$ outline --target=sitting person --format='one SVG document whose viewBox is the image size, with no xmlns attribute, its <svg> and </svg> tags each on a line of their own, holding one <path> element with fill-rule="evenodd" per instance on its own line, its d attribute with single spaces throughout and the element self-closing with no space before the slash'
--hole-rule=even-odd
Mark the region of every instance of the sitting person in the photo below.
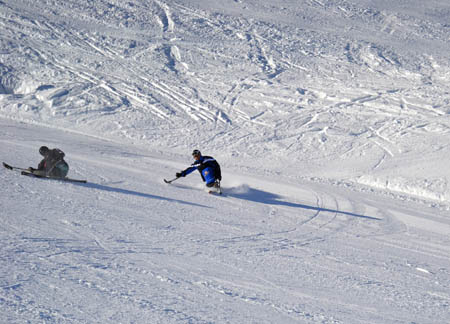
<svg viewBox="0 0 450 324">
<path fill-rule="evenodd" d="M 39 164 L 37 170 L 31 167 L 27 169 L 31 172 L 36 175 L 41 176 L 64 178 L 68 175 L 69 167 L 67 163 L 64 159 L 65 153 L 59 149 L 55 148 L 50 150 L 47 146 L 43 146 L 39 148 L 39 153 L 44 157 Z"/>
<path fill-rule="evenodd" d="M 203 156 L 199 150 L 194 150 L 192 154 L 195 160 L 192 166 L 180 172 L 175 173 L 177 178 L 184 177 L 189 174 L 196 170 L 199 171 L 203 181 L 206 182 L 206 186 L 209 188 L 213 187 L 220 191 L 221 171 L 220 166 L 218 162 L 214 158 L 210 156 Z"/>
</svg>

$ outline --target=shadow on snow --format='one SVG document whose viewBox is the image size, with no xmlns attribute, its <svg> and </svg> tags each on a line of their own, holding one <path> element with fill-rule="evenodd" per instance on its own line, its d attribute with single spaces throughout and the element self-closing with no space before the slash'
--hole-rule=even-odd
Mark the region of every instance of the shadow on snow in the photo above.
<svg viewBox="0 0 450 324">
<path fill-rule="evenodd" d="M 341 214 L 356 217 L 374 220 L 381 220 L 380 218 L 372 217 L 344 211 L 325 208 L 320 207 L 316 206 L 312 206 L 280 200 L 281 196 L 273 193 L 251 188 L 247 188 L 243 189 L 239 188 L 230 188 L 227 192 L 227 196 L 250 201 L 267 204 L 284 206 L 325 212 L 329 212 Z"/>
<path fill-rule="evenodd" d="M 203 205 L 185 201 L 176 199 L 168 198 L 156 195 L 144 193 L 136 191 L 125 189 L 107 186 L 88 182 L 89 183 L 78 184 L 78 185 L 95 189 L 111 192 L 135 196 L 154 199 L 163 200 L 170 202 L 175 202 L 188 205 L 200 207 L 210 208 L 210 207 Z"/>
</svg>

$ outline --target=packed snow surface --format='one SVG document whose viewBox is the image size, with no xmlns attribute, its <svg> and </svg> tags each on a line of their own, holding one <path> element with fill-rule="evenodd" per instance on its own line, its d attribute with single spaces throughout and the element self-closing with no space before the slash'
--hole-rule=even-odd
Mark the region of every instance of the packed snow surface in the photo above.
<svg viewBox="0 0 450 324">
<path fill-rule="evenodd" d="M 410 1 L 328 0 L 285 1 L 271 0 L 95 0 L 0 0 L 0 160 L 18 167 L 38 166 L 40 145 L 64 150 L 72 178 L 88 180 L 85 184 L 31 178 L 3 168 L 0 172 L 0 323 L 449 323 L 450 309 L 450 3 L 446 0 Z M 194 148 L 217 159 L 223 170 L 223 195 L 207 194 L 198 173 L 164 184 L 193 162 L 190 154 Z"/>
</svg>

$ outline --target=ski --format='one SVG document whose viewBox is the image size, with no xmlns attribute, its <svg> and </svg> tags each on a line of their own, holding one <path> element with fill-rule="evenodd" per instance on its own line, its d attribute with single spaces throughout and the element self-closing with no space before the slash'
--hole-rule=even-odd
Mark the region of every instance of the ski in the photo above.
<svg viewBox="0 0 450 324">
<path fill-rule="evenodd" d="M 86 183 L 87 183 L 87 180 L 67 178 L 54 177 L 48 176 L 43 176 L 34 174 L 29 170 L 24 168 L 13 166 L 10 165 L 4 162 L 2 162 L 3 167 L 10 170 L 17 171 L 21 171 L 21 174 L 24 175 L 33 177 L 37 178 L 41 178 L 48 179 L 65 181 L 69 182 Z"/>
<path fill-rule="evenodd" d="M 64 181 L 69 182 L 83 183 L 87 183 L 87 180 L 77 179 L 69 178 L 65 177 L 65 178 L 56 177 L 37 175 L 32 173 L 28 171 L 22 171 L 21 174 L 27 176 L 43 179 L 47 179 Z"/>
<path fill-rule="evenodd" d="M 210 194 L 217 194 L 222 195 L 222 190 L 220 185 L 220 181 L 217 180 L 213 188 L 215 189 L 209 189 L 208 192 Z"/>
</svg>

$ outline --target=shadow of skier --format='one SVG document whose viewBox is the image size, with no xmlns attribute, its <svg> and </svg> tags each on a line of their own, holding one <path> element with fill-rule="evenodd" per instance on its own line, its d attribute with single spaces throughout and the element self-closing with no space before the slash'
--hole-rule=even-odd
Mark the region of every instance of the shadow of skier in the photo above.
<svg viewBox="0 0 450 324">
<path fill-rule="evenodd" d="M 211 207 L 203 205 L 185 201 L 176 199 L 169 198 L 151 194 L 144 193 L 136 191 L 108 186 L 95 183 L 87 182 L 89 183 L 77 183 L 77 185 L 94 189 L 123 194 L 136 196 L 140 197 L 153 199 L 162 200 L 170 202 L 175 202 L 179 203 L 198 207 L 211 208 Z"/>
<path fill-rule="evenodd" d="M 250 201 L 266 204 L 284 206 L 325 212 L 329 212 L 341 214 L 356 217 L 374 220 L 381 220 L 380 218 L 372 217 L 344 211 L 325 208 L 320 207 L 316 206 L 312 206 L 280 200 L 281 196 L 273 193 L 260 190 L 252 188 L 245 188 L 245 190 L 241 190 L 238 188 L 232 188 L 229 190 L 227 190 L 227 196 Z"/>
</svg>

